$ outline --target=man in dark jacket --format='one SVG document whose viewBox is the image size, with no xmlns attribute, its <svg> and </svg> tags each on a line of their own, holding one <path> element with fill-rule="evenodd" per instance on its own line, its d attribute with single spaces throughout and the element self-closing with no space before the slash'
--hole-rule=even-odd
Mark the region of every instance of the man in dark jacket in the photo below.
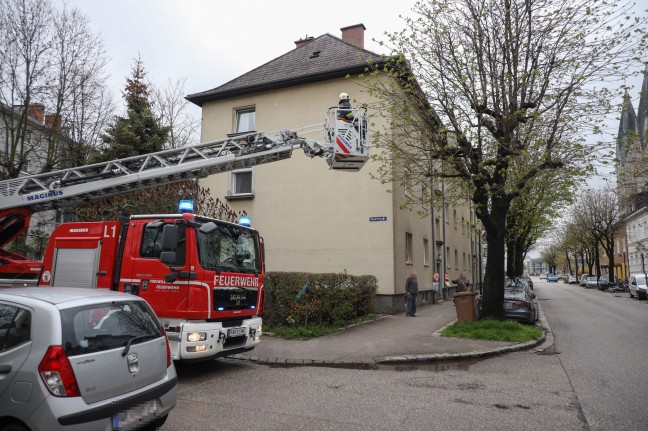
<svg viewBox="0 0 648 431">
<path fill-rule="evenodd" d="M 406 316 L 416 317 L 416 305 L 417 301 L 418 289 L 417 275 L 416 271 L 412 271 L 411 276 L 407 278 L 405 289 L 406 295 Z"/>
</svg>

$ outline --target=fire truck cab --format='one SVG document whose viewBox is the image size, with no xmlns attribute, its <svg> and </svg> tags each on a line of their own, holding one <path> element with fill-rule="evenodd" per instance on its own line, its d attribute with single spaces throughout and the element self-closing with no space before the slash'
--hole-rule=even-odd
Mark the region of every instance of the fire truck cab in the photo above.
<svg viewBox="0 0 648 431">
<path fill-rule="evenodd" d="M 263 281 L 264 265 L 262 240 L 257 231 L 249 227 L 199 216 L 189 212 L 175 215 L 133 215 L 123 222 L 70 223 L 59 226 L 53 233 L 46 250 L 40 284 L 46 286 L 90 287 L 109 288 L 142 296 L 157 313 L 167 332 L 173 359 L 186 361 L 210 359 L 252 349 L 259 343 L 262 333 L 262 318 L 264 295 Z"/>
</svg>

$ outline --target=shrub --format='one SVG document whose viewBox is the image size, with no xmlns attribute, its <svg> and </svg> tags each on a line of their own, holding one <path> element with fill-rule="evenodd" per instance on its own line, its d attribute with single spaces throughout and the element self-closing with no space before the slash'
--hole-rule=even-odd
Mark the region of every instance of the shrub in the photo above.
<svg viewBox="0 0 648 431">
<path fill-rule="evenodd" d="M 321 274 L 282 272 L 271 272 L 266 274 L 265 283 L 267 298 L 264 319 L 269 326 L 318 326 L 341 325 L 372 313 L 377 287 L 377 280 L 375 276 L 353 276 L 346 274 L 327 273 Z"/>
</svg>

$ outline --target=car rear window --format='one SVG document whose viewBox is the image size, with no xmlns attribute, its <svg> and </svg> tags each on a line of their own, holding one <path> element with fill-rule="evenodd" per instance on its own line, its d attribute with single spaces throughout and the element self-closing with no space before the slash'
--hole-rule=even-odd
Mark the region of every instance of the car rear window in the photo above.
<svg viewBox="0 0 648 431">
<path fill-rule="evenodd" d="M 163 336 L 159 322 L 150 308 L 144 301 L 127 301 L 99 304 L 62 310 L 61 315 L 63 334 L 63 345 L 68 357 L 124 347 L 130 339 L 132 345 L 158 338 Z"/>
</svg>

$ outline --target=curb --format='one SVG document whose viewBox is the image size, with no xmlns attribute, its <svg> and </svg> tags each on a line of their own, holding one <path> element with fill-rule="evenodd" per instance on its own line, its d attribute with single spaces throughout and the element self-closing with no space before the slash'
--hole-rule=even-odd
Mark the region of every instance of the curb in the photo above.
<svg viewBox="0 0 648 431">
<path fill-rule="evenodd" d="M 342 360 L 290 359 L 286 358 L 260 357 L 245 353 L 229 356 L 225 358 L 240 361 L 247 361 L 265 365 L 335 367 L 356 366 L 392 365 L 404 364 L 448 362 L 457 362 L 461 361 L 483 359 L 510 353 L 529 350 L 535 353 L 543 352 L 554 345 L 554 337 L 541 307 L 539 305 L 540 325 L 543 330 L 543 335 L 537 340 L 489 349 L 460 353 L 445 353 L 425 354 L 403 355 L 376 357 L 370 359 L 350 361 Z M 436 331 L 433 335 L 438 336 L 448 326 L 455 322 L 454 321 Z"/>
</svg>

